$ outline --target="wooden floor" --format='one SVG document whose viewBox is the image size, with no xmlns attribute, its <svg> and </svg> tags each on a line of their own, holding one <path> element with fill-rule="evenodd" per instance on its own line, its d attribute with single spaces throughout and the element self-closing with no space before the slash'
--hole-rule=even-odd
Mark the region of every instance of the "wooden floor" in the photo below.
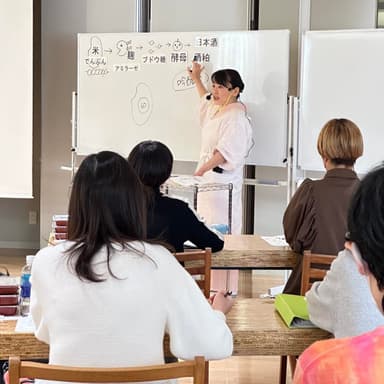
<svg viewBox="0 0 384 384">
<path fill-rule="evenodd" d="M 279 357 L 256 357 L 249 356 L 245 357 L 233 357 L 223 360 L 210 362 L 210 384 L 273 384 L 278 383 L 279 369 Z M 252 273 L 252 284 L 244 283 L 246 279 L 242 280 L 239 285 L 241 289 L 238 294 L 239 297 L 259 297 L 259 295 L 265 293 L 269 287 L 283 284 L 284 278 L 283 272 L 279 271 L 256 271 Z M 24 264 L 25 260 L 25 256 L 11 256 L 1 255 L 0 249 L 0 266 L 6 265 L 12 275 L 19 275 L 21 268 Z M 179 380 L 179 384 L 186 384 L 192 382 L 186 379 Z M 287 383 L 291 382 L 288 377 Z M 239 278 L 242 279 L 241 273 Z"/>
</svg>

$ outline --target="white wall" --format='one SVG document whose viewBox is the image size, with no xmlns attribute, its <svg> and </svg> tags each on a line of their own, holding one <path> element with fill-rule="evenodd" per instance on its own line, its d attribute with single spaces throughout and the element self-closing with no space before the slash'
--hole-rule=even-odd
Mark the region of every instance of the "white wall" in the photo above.
<svg viewBox="0 0 384 384">
<path fill-rule="evenodd" d="M 285 0 L 260 0 L 259 13 L 259 29 L 290 29 L 290 68 L 289 95 L 296 95 L 297 85 L 298 38 L 299 12 L 300 0 L 291 0 L 288 2 Z M 266 235 L 274 235 L 283 233 L 282 222 L 282 217 L 286 207 L 286 199 L 287 192 L 285 187 L 265 186 L 260 185 L 255 187 L 255 198 L 254 229 L 255 233 Z M 256 167 L 256 178 L 262 180 L 287 180 L 287 169 L 282 167 L 281 168 L 269 167 Z"/>
<path fill-rule="evenodd" d="M 300 0 L 291 0 L 288 2 L 285 0 L 260 0 L 259 13 L 259 29 L 290 29 L 290 80 L 289 95 L 296 95 L 297 73 L 298 43 L 299 10 Z"/>
<path fill-rule="evenodd" d="M 86 0 L 86 30 L 82 32 L 133 32 L 135 27 L 135 16 L 136 8 L 135 6 L 136 0 Z"/>
<path fill-rule="evenodd" d="M 1 82 L 3 100 L 2 98 L 1 105 L 7 109 L 2 111 L 2 124 L 1 160 L 3 169 L 0 173 L 2 186 L 8 189 L 11 184 L 7 177 L 7 169 L 17 178 L 21 178 L 23 173 L 19 170 L 31 173 L 31 151 L 25 147 L 26 142 L 18 146 L 5 138 L 7 131 L 11 130 L 10 134 L 17 143 L 21 125 L 26 128 L 25 137 L 26 141 L 31 138 L 31 102 L 30 72 L 32 67 L 29 58 L 31 53 L 32 31 L 32 18 L 31 1 L 1 0 L 1 23 L 2 37 L 6 40 L 2 47 L 3 57 L 9 60 L 2 60 L 1 68 L 4 81 Z M 39 224 L 29 224 L 29 212 L 34 212 L 38 217 L 39 205 L 39 167 L 38 156 L 34 152 L 33 157 L 34 164 L 33 169 L 33 199 L 20 199 L 0 198 L 0 248 L 23 249 L 32 249 L 38 246 Z M 15 89 L 21 89 L 22 94 L 7 91 L 7 79 L 11 80 L 10 86 L 16 83 Z M 24 65 L 28 67 L 24 75 L 19 77 L 19 82 L 15 81 L 17 74 L 22 69 Z M 34 141 L 38 151 L 38 129 L 34 131 Z M 22 103 L 21 109 L 16 107 L 12 102 L 17 100 Z M 18 38 L 26 39 L 24 44 L 15 44 Z M 15 121 L 19 124 L 16 130 L 12 128 Z M 19 112 L 19 119 L 11 118 Z M 17 15 L 16 19 L 11 18 L 12 13 Z M 25 28 L 20 28 L 18 23 L 22 23 Z M 38 121 L 36 113 L 33 120 Z M 29 161 L 29 165 L 25 164 L 25 160 Z M 15 37 L 10 38 L 9 33 Z M 11 113 L 7 117 L 7 112 Z M 27 154 L 27 159 L 23 158 Z"/>
<path fill-rule="evenodd" d="M 310 30 L 343 29 L 356 29 L 375 28 L 376 24 L 377 0 L 311 0 L 311 17 Z"/>
<path fill-rule="evenodd" d="M 51 216 L 56 213 L 66 213 L 71 179 L 70 172 L 60 170 L 60 166 L 65 165 L 69 166 L 71 161 L 71 93 L 76 90 L 77 66 L 77 49 L 76 34 L 82 32 L 133 32 L 135 8 L 135 0 L 42 0 L 42 122 L 41 207 L 41 246 L 46 245 L 51 227 Z"/>
<path fill-rule="evenodd" d="M 244 30 L 248 29 L 248 21 L 247 17 L 248 5 L 248 1 L 244 0 L 177 0 L 152 0 L 152 9 L 151 32 L 168 31 L 215 31 L 238 30 Z"/>
</svg>

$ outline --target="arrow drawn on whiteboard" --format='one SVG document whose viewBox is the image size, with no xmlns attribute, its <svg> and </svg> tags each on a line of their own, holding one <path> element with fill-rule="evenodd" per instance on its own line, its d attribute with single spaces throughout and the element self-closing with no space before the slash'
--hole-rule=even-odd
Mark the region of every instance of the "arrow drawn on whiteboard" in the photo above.
<svg viewBox="0 0 384 384">
<path fill-rule="evenodd" d="M 135 95 L 131 100 L 132 117 L 135 123 L 140 126 L 145 124 L 147 122 L 151 115 L 153 107 L 152 106 L 152 96 L 150 88 L 147 84 L 143 83 L 139 83 L 136 87 Z"/>
</svg>

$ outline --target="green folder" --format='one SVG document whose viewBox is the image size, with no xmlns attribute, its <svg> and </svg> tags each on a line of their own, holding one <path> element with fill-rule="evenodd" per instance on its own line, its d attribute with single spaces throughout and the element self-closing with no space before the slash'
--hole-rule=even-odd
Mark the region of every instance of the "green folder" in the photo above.
<svg viewBox="0 0 384 384">
<path fill-rule="evenodd" d="M 275 302 L 275 307 L 281 317 L 289 328 L 317 328 L 309 319 L 309 315 L 306 300 L 304 296 L 288 294 L 282 294 L 276 295 Z"/>
</svg>

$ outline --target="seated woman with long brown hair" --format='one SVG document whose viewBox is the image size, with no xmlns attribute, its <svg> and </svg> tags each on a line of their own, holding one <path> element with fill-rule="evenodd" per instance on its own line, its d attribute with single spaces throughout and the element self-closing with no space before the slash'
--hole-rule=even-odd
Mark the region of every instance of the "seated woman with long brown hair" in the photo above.
<svg viewBox="0 0 384 384">
<path fill-rule="evenodd" d="M 31 312 L 36 328 L 36 337 L 49 345 L 49 364 L 84 366 L 129 366 L 163 364 L 163 338 L 166 331 L 170 337 L 170 349 L 175 356 L 184 359 L 190 359 L 197 355 L 203 355 L 208 359 L 217 359 L 230 356 L 232 352 L 232 335 L 225 322 L 225 314 L 233 303 L 223 292 L 216 294 L 210 306 L 195 282 L 169 251 L 162 246 L 146 240 L 146 216 L 142 185 L 127 160 L 115 153 L 106 151 L 86 157 L 75 176 L 69 204 L 68 241 L 55 246 L 42 249 L 35 257 L 32 272 Z"/>
</svg>

